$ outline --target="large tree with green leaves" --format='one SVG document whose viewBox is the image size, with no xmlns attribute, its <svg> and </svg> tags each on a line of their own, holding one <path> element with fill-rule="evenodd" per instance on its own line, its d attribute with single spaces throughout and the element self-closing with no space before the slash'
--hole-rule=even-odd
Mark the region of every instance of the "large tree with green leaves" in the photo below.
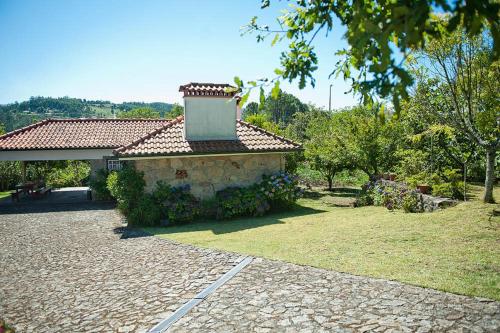
<svg viewBox="0 0 500 333">
<path fill-rule="evenodd" d="M 447 26 L 447 31 L 456 31 L 462 22 L 466 30 L 473 35 L 479 35 L 485 30 L 491 31 L 494 42 L 492 57 L 498 60 L 500 52 L 500 2 L 485 0 L 423 0 L 419 1 L 407 0 L 354 0 L 350 1 L 330 0 L 298 0 L 278 17 L 276 26 L 261 24 L 255 16 L 244 29 L 244 33 L 256 33 L 258 42 L 272 37 L 272 45 L 281 41 L 288 41 L 288 47 L 281 55 L 281 66 L 276 71 L 276 77 L 269 80 L 251 81 L 245 86 L 239 77 L 235 80 L 240 88 L 261 86 L 274 83 L 273 96 L 278 94 L 280 80 L 298 81 L 299 87 L 303 88 L 308 84 L 315 85 L 314 73 L 317 68 L 318 58 L 315 48 L 315 41 L 318 35 L 326 35 L 341 24 L 347 30 L 344 37 L 348 44 L 348 48 L 340 49 L 333 47 L 332 51 L 341 56 L 341 61 L 331 65 L 332 74 L 342 75 L 346 80 L 350 80 L 353 90 L 361 94 L 365 100 L 370 100 L 373 94 L 383 98 L 391 97 L 396 111 L 399 111 L 400 99 L 407 97 L 407 88 L 413 84 L 413 79 L 405 64 L 405 59 L 411 50 L 422 49 L 425 45 L 426 40 L 439 40 L 443 33 L 440 20 L 436 19 L 436 12 L 450 15 L 450 22 Z M 271 5 L 271 0 L 260 0 L 263 10 Z"/>
<path fill-rule="evenodd" d="M 498 82 L 500 75 L 500 63 L 493 60 L 493 43 L 489 35 L 485 33 L 477 36 L 470 35 L 464 30 L 459 30 L 447 35 L 443 30 L 443 37 L 439 40 L 430 40 L 424 50 L 419 53 L 416 62 L 415 72 L 418 79 L 418 85 L 413 99 L 420 108 L 422 114 L 431 112 L 439 123 L 450 126 L 467 138 L 485 153 L 486 165 L 484 202 L 493 202 L 493 188 L 495 177 L 495 168 L 497 152 L 500 146 L 500 107 L 498 101 L 500 94 L 500 86 Z"/>
</svg>

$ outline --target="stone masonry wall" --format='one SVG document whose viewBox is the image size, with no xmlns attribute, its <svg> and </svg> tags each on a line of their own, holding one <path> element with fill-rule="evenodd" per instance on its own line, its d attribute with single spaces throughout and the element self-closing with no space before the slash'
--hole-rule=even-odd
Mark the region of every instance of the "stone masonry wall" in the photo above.
<svg viewBox="0 0 500 333">
<path fill-rule="evenodd" d="M 191 192 L 196 196 L 200 198 L 208 198 L 214 196 L 216 192 L 229 186 L 245 186 L 253 184 L 260 181 L 263 174 L 268 174 L 276 172 L 284 168 L 284 162 L 282 154 L 262 154 L 223 156 L 186 157 L 155 159 L 146 159 L 134 161 L 136 169 L 144 172 L 144 178 L 146 182 L 146 190 L 151 191 L 154 189 L 157 181 L 162 180 L 173 186 L 177 186 L 187 184 L 191 185 Z"/>
</svg>

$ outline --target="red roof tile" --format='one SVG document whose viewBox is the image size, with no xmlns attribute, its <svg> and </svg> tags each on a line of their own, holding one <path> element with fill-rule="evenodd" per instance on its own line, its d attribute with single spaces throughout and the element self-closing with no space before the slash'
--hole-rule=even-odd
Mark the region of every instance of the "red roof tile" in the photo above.
<svg viewBox="0 0 500 333">
<path fill-rule="evenodd" d="M 185 85 L 180 85 L 179 91 L 184 93 L 184 96 L 201 96 L 224 97 L 232 97 L 240 91 L 235 87 L 228 84 L 204 83 L 199 83 L 193 82 Z"/>
<path fill-rule="evenodd" d="M 94 148 L 109 148 L 114 149 L 130 143 L 167 124 L 171 120 L 159 119 L 48 119 L 6 134 L 0 137 L 0 150 L 26 150 L 49 149 L 71 149 Z"/>
<path fill-rule="evenodd" d="M 116 149 L 114 153 L 121 157 L 159 156 L 172 155 L 220 154 L 223 153 L 247 153 L 296 151 L 301 149 L 300 145 L 284 138 L 268 132 L 242 121 L 237 121 L 237 132 L 238 140 L 187 141 L 183 137 L 183 117 L 181 116 L 174 121 L 138 140 L 126 146 Z"/>
</svg>

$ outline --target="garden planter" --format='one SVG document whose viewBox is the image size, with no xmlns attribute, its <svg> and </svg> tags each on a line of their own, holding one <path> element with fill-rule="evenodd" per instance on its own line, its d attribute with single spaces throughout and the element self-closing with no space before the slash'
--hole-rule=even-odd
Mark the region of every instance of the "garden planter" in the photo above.
<svg viewBox="0 0 500 333">
<path fill-rule="evenodd" d="M 419 193 L 426 194 L 430 193 L 430 191 L 431 187 L 428 185 L 422 184 L 424 185 L 417 185 L 417 189 L 421 192 Z"/>
</svg>

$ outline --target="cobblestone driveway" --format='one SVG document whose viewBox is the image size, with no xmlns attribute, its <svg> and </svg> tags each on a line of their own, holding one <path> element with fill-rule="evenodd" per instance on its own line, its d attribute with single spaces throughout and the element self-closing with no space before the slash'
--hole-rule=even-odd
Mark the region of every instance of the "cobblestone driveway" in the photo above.
<svg viewBox="0 0 500 333">
<path fill-rule="evenodd" d="M 189 299 L 234 266 L 241 256 L 199 249 L 190 246 L 178 245 L 152 237 L 121 239 L 113 230 L 121 225 L 119 217 L 114 210 L 88 207 L 88 210 L 11 214 L 0 214 L 0 316 L 16 326 L 19 332 L 119 332 L 140 331 L 151 328 L 159 319 L 163 319 Z"/>
<path fill-rule="evenodd" d="M 172 332 L 366 332 L 370 331 L 381 332 L 498 332 L 500 328 L 500 303 L 483 299 L 466 297 L 379 279 L 374 279 L 274 261 L 255 259 L 252 263 L 173 326 Z"/>
<path fill-rule="evenodd" d="M 121 224 L 114 210 L 88 209 L 83 211 L 0 215 L 0 235 L 11 235 L 0 239 L 0 314 L 18 327 L 20 332 L 140 331 L 151 327 L 240 261 L 240 256 L 175 244 L 152 237 L 122 239 L 112 230 Z M 500 326 L 500 303 L 483 299 L 460 296 L 377 279 L 373 279 L 256 258 L 250 265 L 192 310 L 170 329 L 176 332 L 312 332 L 414 331 L 497 332 Z"/>
</svg>

